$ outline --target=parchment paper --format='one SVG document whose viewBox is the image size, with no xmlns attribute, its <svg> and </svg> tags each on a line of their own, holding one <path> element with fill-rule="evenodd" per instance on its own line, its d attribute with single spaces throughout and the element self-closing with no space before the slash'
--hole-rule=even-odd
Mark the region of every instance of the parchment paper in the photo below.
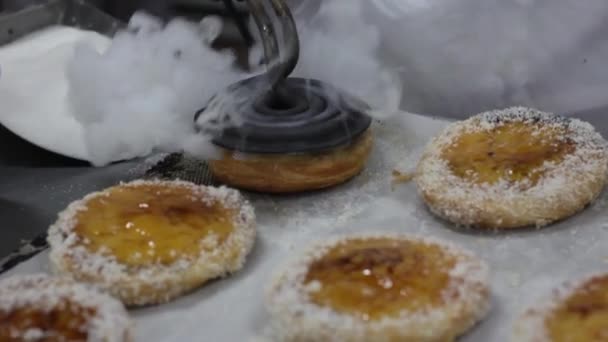
<svg viewBox="0 0 608 342">
<path fill-rule="evenodd" d="M 254 339 L 263 339 L 267 321 L 263 305 L 263 290 L 277 266 L 311 242 L 331 235 L 372 231 L 405 232 L 449 240 L 474 251 L 489 263 L 492 273 L 493 308 L 485 320 L 461 340 L 466 342 L 481 341 L 504 341 L 509 337 L 513 320 L 527 305 L 547 294 L 564 280 L 599 271 L 608 271 L 608 198 L 604 193 L 598 201 L 582 213 L 567 220 L 540 230 L 535 229 L 514 233 L 484 233 L 456 229 L 432 216 L 418 198 L 413 184 L 402 185 L 392 190 L 390 172 L 395 168 L 405 171 L 414 167 L 420 152 L 430 137 L 438 132 L 448 122 L 410 114 L 403 114 L 394 122 L 375 126 L 376 146 L 366 171 L 348 184 L 326 191 L 300 196 L 269 196 L 246 194 L 257 210 L 259 236 L 255 248 L 243 270 L 228 278 L 209 283 L 193 293 L 168 304 L 130 311 L 136 320 L 136 341 L 250 341 Z M 47 271 L 47 253 L 44 252 L 3 275 L 5 277 L 20 273 Z"/>
</svg>

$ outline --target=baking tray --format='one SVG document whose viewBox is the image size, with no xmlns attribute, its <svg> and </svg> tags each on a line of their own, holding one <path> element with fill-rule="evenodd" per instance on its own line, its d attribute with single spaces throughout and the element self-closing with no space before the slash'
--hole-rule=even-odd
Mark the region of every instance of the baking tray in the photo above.
<svg viewBox="0 0 608 342">
<path fill-rule="evenodd" d="M 506 341 L 510 333 L 512 322 L 522 309 L 563 281 L 593 272 L 608 270 L 608 197 L 605 193 L 591 206 L 582 213 L 560 223 L 545 228 L 506 233 L 485 233 L 473 230 L 460 230 L 430 214 L 418 197 L 413 184 L 404 184 L 394 188 L 391 183 L 391 171 L 396 168 L 403 171 L 414 168 L 420 154 L 430 137 L 438 133 L 448 122 L 402 112 L 393 123 L 373 125 L 376 143 L 366 171 L 348 183 L 330 190 L 294 196 L 276 196 L 245 193 L 256 209 L 259 235 L 254 249 L 243 270 L 230 277 L 209 283 L 192 293 L 165 305 L 132 310 L 137 326 L 136 341 L 263 341 L 268 323 L 262 300 L 262 293 L 276 267 L 310 242 L 336 235 L 360 232 L 402 232 L 445 239 L 472 250 L 489 263 L 492 271 L 492 310 L 486 319 L 460 340 L 468 342 Z M 46 196 L 43 207 L 50 211 L 60 210 L 64 205 L 50 205 L 52 196 L 61 195 L 63 199 L 76 199 L 92 188 L 89 177 L 79 179 L 57 180 L 44 193 L 27 186 L 19 191 L 34 191 L 36 196 Z M 48 270 L 47 252 L 42 253 L 7 272 L 2 277 Z M 98 175 L 107 174 L 106 185 L 118 179 L 121 172 L 100 170 Z M 70 187 L 78 190 L 64 193 Z M 144 166 L 131 166 L 143 170 Z"/>
</svg>

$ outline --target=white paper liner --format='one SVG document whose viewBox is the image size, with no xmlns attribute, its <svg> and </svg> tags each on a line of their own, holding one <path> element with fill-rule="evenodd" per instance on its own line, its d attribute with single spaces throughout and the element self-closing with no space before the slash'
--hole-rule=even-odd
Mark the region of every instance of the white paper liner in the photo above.
<svg viewBox="0 0 608 342">
<path fill-rule="evenodd" d="M 376 128 L 376 145 L 367 168 L 362 174 L 347 184 L 327 191 L 299 196 L 247 196 L 255 208 L 259 235 L 256 245 L 243 270 L 229 278 L 209 284 L 192 294 L 165 305 L 130 311 L 136 321 L 135 340 L 178 342 L 199 338 L 208 341 L 265 341 L 264 330 L 268 324 L 263 303 L 264 289 L 276 268 L 295 251 L 313 241 L 348 233 L 381 232 L 407 233 L 444 239 L 470 250 L 488 263 L 491 271 L 492 309 L 488 317 L 458 342 L 480 342 L 507 341 L 511 335 L 513 321 L 532 301 L 564 281 L 589 273 L 608 269 L 608 197 L 605 193 L 587 210 L 567 220 L 541 229 L 499 234 L 457 230 L 429 213 L 418 197 L 413 183 L 404 184 L 391 191 L 391 171 L 396 167 L 404 172 L 413 169 L 420 153 L 431 137 L 438 133 L 448 122 L 410 114 L 403 113 L 398 124 L 392 123 Z M 7 272 L 3 277 L 19 273 L 34 273 L 48 270 L 48 253 L 43 253 Z"/>
</svg>

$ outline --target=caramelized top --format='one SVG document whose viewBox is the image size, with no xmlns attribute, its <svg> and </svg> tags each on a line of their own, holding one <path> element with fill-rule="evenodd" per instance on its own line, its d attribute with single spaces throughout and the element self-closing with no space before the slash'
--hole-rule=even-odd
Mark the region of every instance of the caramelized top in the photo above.
<svg viewBox="0 0 608 342">
<path fill-rule="evenodd" d="M 561 304 L 547 319 L 545 323 L 550 335 L 551 341 L 556 342 L 568 341 L 569 342 L 603 342 L 608 341 L 608 275 L 594 278 L 580 287 Z"/>
<path fill-rule="evenodd" d="M 86 203 L 87 210 L 80 211 L 76 217 L 75 233 L 81 238 L 81 243 L 94 253 L 105 247 L 121 263 L 131 266 L 137 266 L 157 263 L 168 265 L 181 258 L 196 258 L 202 251 L 201 241 L 211 234 L 217 236 L 219 244 L 223 242 L 234 229 L 233 218 L 235 214 L 232 209 L 225 208 L 222 204 L 186 187 L 146 184 L 135 186 L 119 186 L 109 189 L 106 196 L 97 196 Z"/>
<path fill-rule="evenodd" d="M 385 238 L 350 240 L 331 249 L 321 258 L 310 265 L 305 281 L 306 285 L 316 280 L 321 283 L 321 290 L 310 293 L 311 301 L 317 305 L 329 307 L 338 312 L 357 316 L 365 320 L 374 320 L 387 316 L 397 316 L 403 311 L 414 311 L 441 305 L 443 301 L 442 291 L 448 286 L 449 272 L 456 260 L 437 245 Z"/>
<path fill-rule="evenodd" d="M 38 308 L 28 307 L 20 307 L 6 311 L 0 310 L 0 341 L 21 341 L 25 340 L 46 341 L 50 342 L 53 341 L 87 341 L 89 324 L 90 320 L 95 314 L 95 310 L 90 308 L 86 308 L 66 300 L 47 311 Z"/>
<path fill-rule="evenodd" d="M 453 172 L 460 177 L 480 184 L 484 183 L 493 184 L 502 179 L 515 183 L 525 180 L 530 181 L 526 184 L 530 187 L 535 185 L 545 172 L 541 167 L 545 162 L 559 163 L 569 154 L 575 151 L 575 144 L 565 137 L 567 133 L 566 129 L 560 126 L 537 123 L 509 122 L 490 129 L 464 133 L 457 137 L 453 144 L 443 151 L 442 158 L 448 162 Z"/>
</svg>

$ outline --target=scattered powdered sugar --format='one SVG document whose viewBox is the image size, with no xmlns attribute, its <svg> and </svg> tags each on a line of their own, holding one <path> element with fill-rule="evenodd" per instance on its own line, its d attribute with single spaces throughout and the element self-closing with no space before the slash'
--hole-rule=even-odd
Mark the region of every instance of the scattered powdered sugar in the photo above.
<svg viewBox="0 0 608 342">
<path fill-rule="evenodd" d="M 270 337 L 280 341 L 310 333 L 309 337 L 318 336 L 334 340 L 349 339 L 345 336 L 359 336 L 362 341 L 371 331 L 380 331 L 397 327 L 406 334 L 413 336 L 432 338 L 454 329 L 466 329 L 484 317 L 489 310 L 488 266 L 469 251 L 464 250 L 450 243 L 427 237 L 418 237 L 406 234 L 366 233 L 338 236 L 314 243 L 301 254 L 296 254 L 281 268 L 267 289 L 267 309 L 270 315 L 272 331 Z M 448 298 L 443 305 L 415 312 L 403 311 L 398 317 L 384 317 L 376 321 L 364 321 L 352 315 L 339 313 L 328 307 L 321 307 L 309 301 L 309 293 L 320 288 L 323 284 L 313 283 L 305 286 L 304 281 L 310 265 L 321 258 L 331 248 L 355 239 L 371 239 L 374 238 L 385 238 L 410 241 L 414 243 L 439 246 L 446 254 L 455 259 L 455 265 L 449 270 L 449 283 L 442 293 Z M 457 327 L 449 326 L 455 321 L 466 322 L 466 327 Z"/>
<path fill-rule="evenodd" d="M 27 308 L 45 312 L 59 308 L 67 302 L 85 309 L 93 309 L 94 313 L 84 321 L 86 326 L 80 328 L 85 329 L 88 335 L 88 341 L 127 342 L 131 340 L 133 324 L 122 304 L 114 298 L 100 292 L 92 287 L 63 278 L 55 278 L 40 274 L 14 276 L 0 281 L 0 311 L 7 312 Z M 50 332 L 33 327 L 25 331 L 16 331 L 14 338 L 35 341 L 45 336 Z"/>
<path fill-rule="evenodd" d="M 278 196 L 255 194 L 248 195 L 260 217 L 259 226 L 272 233 L 266 236 L 273 242 L 283 241 L 285 236 L 299 244 L 300 239 L 316 233 L 318 229 L 329 232 L 353 219 L 378 198 L 391 193 L 393 185 L 393 178 L 392 173 L 395 168 L 402 170 L 411 170 L 415 168 L 424 145 L 420 142 L 416 127 L 411 126 L 408 122 L 390 122 L 384 123 L 376 122 L 371 126 L 374 146 L 365 169 L 357 176 L 345 184 L 327 190 L 293 196 Z M 435 131 L 444 126 L 442 122 L 425 119 Z M 277 248 L 284 248 L 284 244 L 278 244 Z"/>
<path fill-rule="evenodd" d="M 159 163 L 164 160 L 169 156 L 169 153 L 159 153 L 151 155 L 145 158 L 143 162 L 137 163 L 134 167 L 127 171 L 128 175 L 132 175 L 136 177 L 141 177 L 147 173 L 151 169 Z"/>
<path fill-rule="evenodd" d="M 76 216 L 80 211 L 88 210 L 86 205 L 90 200 L 102 196 L 109 196 L 109 189 L 89 194 L 82 199 L 71 203 L 59 216 L 58 221 L 49 228 L 48 239 L 51 250 L 49 257 L 54 271 L 67 276 L 92 282 L 125 300 L 130 304 L 144 304 L 148 301 L 166 301 L 186 291 L 178 281 L 183 277 L 189 277 L 188 273 L 200 272 L 200 283 L 236 271 L 242 267 L 248 254 L 252 248 L 255 238 L 255 214 L 252 206 L 242 198 L 239 192 L 225 187 L 209 187 L 196 185 L 192 183 L 180 181 L 138 180 L 121 184 L 120 187 L 137 187 L 145 185 L 155 185 L 185 188 L 191 191 L 193 196 L 209 204 L 218 203 L 225 208 L 237 210 L 233 217 L 234 230 L 223 243 L 219 244 L 213 233 L 200 242 L 201 248 L 200 255 L 194 259 L 179 258 L 173 263 L 169 265 L 154 264 L 133 268 L 121 263 L 108 251 L 101 249 L 92 253 L 83 242 L 83 238 L 75 232 Z M 152 293 L 152 299 L 139 291 L 139 287 L 149 287 L 166 293 L 164 298 L 158 299 Z M 237 258 L 229 257 L 236 251 Z"/>
</svg>

